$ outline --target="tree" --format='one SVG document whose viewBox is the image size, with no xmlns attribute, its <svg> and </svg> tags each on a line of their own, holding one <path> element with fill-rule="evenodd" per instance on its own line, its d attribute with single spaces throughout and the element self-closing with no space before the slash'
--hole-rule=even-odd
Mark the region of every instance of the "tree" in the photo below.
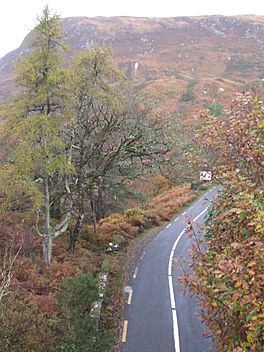
<svg viewBox="0 0 264 352">
<path fill-rule="evenodd" d="M 32 52 L 17 65 L 17 81 L 23 90 L 18 100 L 10 109 L 12 117 L 9 122 L 8 131 L 16 146 L 9 160 L 1 172 L 1 191 L 12 199 L 19 194 L 25 197 L 29 197 L 33 208 L 37 213 L 36 231 L 43 238 L 43 255 L 46 265 L 51 262 L 53 240 L 65 231 L 70 220 L 71 202 L 64 218 L 60 223 L 52 228 L 51 221 L 52 187 L 54 180 L 58 177 L 64 179 L 66 193 L 70 196 L 67 176 L 71 170 L 71 149 L 66 152 L 61 133 L 62 127 L 66 121 L 62 111 L 62 89 L 64 78 L 63 72 L 60 66 L 60 58 L 58 50 L 63 47 L 61 43 L 61 32 L 57 16 L 52 14 L 46 6 L 42 15 L 38 20 L 38 24 L 34 31 L 34 41 L 32 45 Z M 41 216 L 44 221 L 43 233 L 39 230 L 38 221 Z"/>
<path fill-rule="evenodd" d="M 221 118 L 209 117 L 202 140 L 210 147 L 218 151 L 220 162 L 218 168 L 215 173 L 217 180 L 224 185 L 224 189 L 213 205 L 207 227 L 206 242 L 202 247 L 200 243 L 193 251 L 193 259 L 191 265 L 194 272 L 184 278 L 191 292 L 199 295 L 203 309 L 202 315 L 205 322 L 216 338 L 219 350 L 259 352 L 263 350 L 263 291 L 264 249 L 263 236 L 264 232 L 263 219 L 264 210 L 263 201 L 263 181 L 264 169 L 263 156 L 264 108 L 263 101 L 246 94 L 237 97 L 233 102 L 229 113 Z M 206 251 L 200 249 L 205 247 Z"/>
<path fill-rule="evenodd" d="M 138 171 L 138 164 L 157 155 L 163 155 L 165 151 L 165 145 L 155 139 L 154 123 L 147 120 L 145 111 L 139 109 L 136 100 L 128 96 L 127 83 L 122 73 L 114 68 L 112 56 L 109 49 L 94 47 L 90 51 L 80 54 L 77 58 L 75 64 L 69 73 L 69 83 L 68 88 L 70 97 L 69 101 L 68 112 L 73 118 L 71 130 L 69 134 L 73 139 L 73 158 L 75 166 L 76 190 L 75 206 L 77 213 L 77 220 L 71 233 L 71 240 L 70 249 L 73 250 L 81 226 L 84 219 L 85 204 L 89 201 L 95 233 L 98 210 L 98 205 L 102 205 L 104 194 L 113 182 L 109 182 L 113 177 L 118 178 L 133 177 Z"/>
<path fill-rule="evenodd" d="M 210 170 L 218 157 L 208 146 L 203 145 L 199 133 L 200 126 L 189 124 L 186 121 L 183 116 L 176 114 L 172 114 L 168 119 L 164 127 L 164 132 L 166 136 L 167 143 L 169 147 L 169 151 L 166 156 L 167 162 L 162 168 L 162 173 L 174 183 L 179 184 L 183 182 L 191 182 L 194 187 L 199 183 L 197 183 L 200 171 L 204 169 L 204 163 Z"/>
<path fill-rule="evenodd" d="M 90 313 L 92 305 L 98 298 L 98 283 L 91 273 L 87 273 L 74 277 L 69 277 L 61 284 L 60 291 L 58 298 L 58 302 L 60 313 L 57 322 L 57 327 L 61 337 L 59 347 L 55 351 L 95 351 L 96 339 L 97 332 L 96 329 L 96 322 Z"/>
</svg>

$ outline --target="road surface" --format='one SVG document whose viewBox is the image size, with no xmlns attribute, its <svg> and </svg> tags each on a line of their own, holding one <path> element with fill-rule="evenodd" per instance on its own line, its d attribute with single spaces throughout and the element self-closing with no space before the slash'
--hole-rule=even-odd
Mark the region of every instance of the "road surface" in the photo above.
<svg viewBox="0 0 264 352">
<path fill-rule="evenodd" d="M 121 352 L 210 352 L 215 351 L 212 341 L 203 337 L 204 327 L 197 316 L 199 312 L 199 306 L 194 298 L 180 293 L 179 284 L 176 277 L 183 272 L 173 264 L 173 258 L 188 257 L 188 251 L 192 241 L 185 233 L 187 219 L 191 219 L 197 231 L 201 231 L 211 200 L 216 196 L 218 189 L 214 188 L 206 194 L 159 232 L 149 244 L 136 266 L 134 274 L 126 289 L 126 304 L 124 312 L 124 317 Z"/>
</svg>

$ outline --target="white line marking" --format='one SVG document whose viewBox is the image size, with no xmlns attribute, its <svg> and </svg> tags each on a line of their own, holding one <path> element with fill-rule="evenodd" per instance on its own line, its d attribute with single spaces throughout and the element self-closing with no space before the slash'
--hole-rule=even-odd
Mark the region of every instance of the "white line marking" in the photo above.
<svg viewBox="0 0 264 352">
<path fill-rule="evenodd" d="M 179 218 L 179 215 L 174 221 L 176 222 Z"/>
<path fill-rule="evenodd" d="M 172 250 L 170 255 L 168 269 L 168 276 L 171 276 L 172 274 L 172 259 L 174 254 L 174 250 Z"/>
<path fill-rule="evenodd" d="M 186 213 L 186 211 L 184 211 L 182 215 L 185 215 Z"/>
<path fill-rule="evenodd" d="M 171 305 L 171 309 L 176 309 L 175 300 L 175 299 L 173 291 L 172 276 L 169 276 L 168 281 L 169 279 L 169 287 L 170 295 Z"/>
<path fill-rule="evenodd" d="M 172 275 L 171 266 L 169 264 L 168 269 L 168 276 L 171 276 Z"/>
<path fill-rule="evenodd" d="M 195 222 L 208 210 L 209 206 L 205 208 L 199 215 L 194 218 L 193 222 Z"/>
<path fill-rule="evenodd" d="M 177 239 L 176 240 L 172 248 L 172 251 L 175 251 L 175 249 L 178 243 L 186 229 L 185 227 L 181 232 Z"/>
<path fill-rule="evenodd" d="M 187 228 L 184 228 L 176 239 L 172 248 L 169 260 L 168 269 L 168 279 L 170 296 L 171 306 L 172 312 L 173 326 L 174 346 L 175 352 L 180 352 L 180 345 L 179 334 L 177 318 L 176 307 L 175 298 L 172 281 L 172 274 L 171 276 L 172 268 L 172 261 L 175 249 L 186 229 Z"/>
<path fill-rule="evenodd" d="M 127 304 L 130 305 L 132 301 L 133 292 L 132 288 L 129 292 Z"/>
<path fill-rule="evenodd" d="M 166 228 L 169 228 L 171 225 L 171 223 L 167 225 Z"/>
<path fill-rule="evenodd" d="M 174 330 L 173 329 L 174 341 L 175 352 L 180 352 L 180 345 L 179 336 L 178 325 L 176 309 L 174 309 L 173 311 L 172 309 L 172 314 Z"/>
<path fill-rule="evenodd" d="M 133 277 L 134 280 L 137 276 L 138 271 L 138 267 L 136 267 Z"/>
<path fill-rule="evenodd" d="M 126 342 L 127 334 L 128 325 L 128 321 L 126 320 L 124 320 L 123 330 L 122 337 L 122 342 Z"/>
</svg>

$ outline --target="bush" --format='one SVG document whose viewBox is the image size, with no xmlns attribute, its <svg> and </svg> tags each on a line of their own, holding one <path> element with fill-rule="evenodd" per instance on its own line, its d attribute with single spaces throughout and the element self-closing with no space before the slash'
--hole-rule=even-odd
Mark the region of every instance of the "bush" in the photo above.
<svg viewBox="0 0 264 352">
<path fill-rule="evenodd" d="M 138 208 L 131 208 L 133 209 L 129 209 L 124 213 L 125 217 L 127 218 L 129 223 L 134 226 L 140 226 L 144 227 L 145 223 L 144 212 L 142 209 Z"/>
<path fill-rule="evenodd" d="M 189 88 L 189 90 L 188 88 L 184 94 L 183 94 L 181 98 L 181 102 L 190 102 L 195 100 L 195 95 L 193 91 Z"/>
<path fill-rule="evenodd" d="M 76 277 L 70 277 L 61 285 L 60 292 L 58 299 L 58 303 L 60 311 L 60 318 L 57 324 L 58 334 L 61 334 L 61 344 L 54 351 L 67 352 L 96 351 L 96 342 L 95 338 L 97 334 L 96 327 L 96 320 L 90 316 L 91 305 L 98 297 L 98 290 L 97 281 L 90 272 Z"/>
<path fill-rule="evenodd" d="M 204 191 L 205 191 L 209 188 L 210 184 L 198 182 L 192 182 L 191 185 L 191 190 Z"/>
<path fill-rule="evenodd" d="M 44 352 L 51 351 L 52 346 L 56 339 L 53 331 L 49 323 L 50 319 L 49 316 L 41 311 L 37 304 L 24 297 L 21 297 L 21 292 L 18 292 L 8 304 L 3 304 L 1 308 L 0 323 L 0 352 L 12 352 L 16 351 L 25 352 Z"/>
<path fill-rule="evenodd" d="M 221 104 L 213 103 L 208 106 L 209 112 L 209 114 L 214 116 L 218 116 L 222 115 L 222 114 L 224 110 L 224 106 Z"/>
</svg>

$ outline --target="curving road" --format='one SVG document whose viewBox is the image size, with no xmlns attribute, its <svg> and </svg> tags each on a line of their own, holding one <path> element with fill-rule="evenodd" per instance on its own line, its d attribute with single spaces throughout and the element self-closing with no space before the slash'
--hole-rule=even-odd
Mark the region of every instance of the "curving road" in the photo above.
<svg viewBox="0 0 264 352">
<path fill-rule="evenodd" d="M 218 189 L 214 188 L 197 201 L 189 208 L 159 232 L 146 248 L 144 253 L 138 263 L 133 276 L 127 287 L 127 302 L 124 312 L 124 317 L 121 352 L 209 352 L 216 351 L 212 341 L 203 337 L 204 327 L 197 316 L 199 312 L 199 306 L 195 299 L 187 294 L 183 296 L 180 292 L 177 276 L 182 273 L 173 263 L 173 258 L 187 258 L 191 242 L 185 231 L 187 219 L 191 219 L 197 231 L 201 231 L 210 202 L 217 194 Z"/>
</svg>

